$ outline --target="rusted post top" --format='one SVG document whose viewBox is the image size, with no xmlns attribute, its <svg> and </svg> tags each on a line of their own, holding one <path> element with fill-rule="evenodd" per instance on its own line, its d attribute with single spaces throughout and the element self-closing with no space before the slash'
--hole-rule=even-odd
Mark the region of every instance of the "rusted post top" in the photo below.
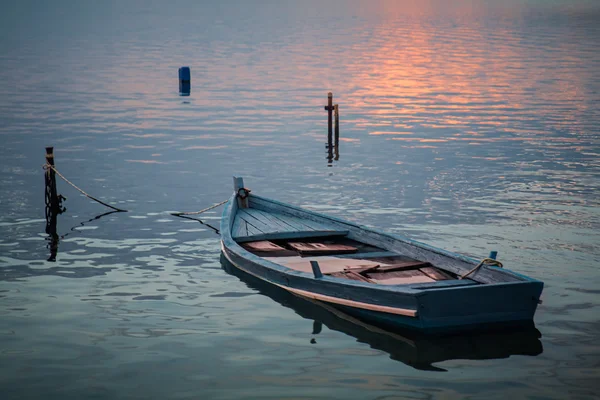
<svg viewBox="0 0 600 400">
<path fill-rule="evenodd" d="M 54 162 L 53 147 L 46 147 L 46 152 L 45 159 L 46 157 L 46 162 L 51 165 L 54 166 Z M 53 171 L 52 172 L 53 174 Z"/>
<path fill-rule="evenodd" d="M 325 108 L 324 109 L 331 112 L 332 110 L 333 112 L 333 108 L 332 99 L 333 95 L 332 92 L 328 92 L 328 105 L 323 107 Z"/>
<path fill-rule="evenodd" d="M 334 134 L 335 134 L 334 144 L 335 152 L 335 161 L 339 160 L 339 136 L 340 132 L 339 121 L 339 109 L 338 104 L 335 104 L 334 107 L 335 130 Z"/>
</svg>

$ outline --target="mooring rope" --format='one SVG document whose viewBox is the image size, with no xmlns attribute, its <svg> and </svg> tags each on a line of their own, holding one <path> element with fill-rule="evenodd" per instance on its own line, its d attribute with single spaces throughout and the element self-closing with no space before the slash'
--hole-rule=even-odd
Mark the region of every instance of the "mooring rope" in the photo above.
<svg viewBox="0 0 600 400">
<path fill-rule="evenodd" d="M 459 277 L 459 279 L 463 279 L 475 272 L 485 264 L 488 265 L 493 265 L 498 266 L 502 268 L 503 264 L 500 262 L 494 259 L 488 258 L 484 258 L 478 265 L 463 275 Z"/>
<path fill-rule="evenodd" d="M 170 214 L 176 216 L 191 215 L 197 215 L 213 209 L 226 203 L 229 199 L 227 199 L 223 201 L 212 206 L 206 208 L 199 211 L 191 212 L 184 212 L 172 213 Z"/>
<path fill-rule="evenodd" d="M 121 212 L 127 212 L 127 210 L 121 209 L 110 205 L 90 195 L 78 187 L 61 174 L 55 167 L 49 164 L 46 164 L 42 167 L 45 169 L 51 169 L 58 175 L 66 182 L 72 186 L 84 195 L 89 198 L 99 203 L 116 211 Z"/>
<path fill-rule="evenodd" d="M 220 230 L 215 227 L 199 219 L 190 217 L 183 215 L 181 215 L 171 214 L 178 217 L 191 220 L 196 221 L 203 225 L 208 227 L 214 231 L 217 235 L 220 235 Z"/>
<path fill-rule="evenodd" d="M 120 211 L 112 210 L 114 211 L 109 211 L 91 218 L 86 221 L 83 221 L 76 225 L 70 228 L 70 232 L 68 232 L 60 236 L 61 240 L 68 236 L 74 232 L 82 232 L 75 229 L 79 227 L 84 227 L 86 223 L 91 222 L 95 220 L 97 220 L 105 216 L 115 213 L 119 212 Z"/>
</svg>

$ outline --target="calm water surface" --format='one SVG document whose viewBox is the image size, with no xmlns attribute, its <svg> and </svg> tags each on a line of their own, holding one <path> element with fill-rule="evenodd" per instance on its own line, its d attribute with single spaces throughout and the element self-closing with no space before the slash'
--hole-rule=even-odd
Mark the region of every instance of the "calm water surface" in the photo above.
<svg viewBox="0 0 600 400">
<path fill-rule="evenodd" d="M 60 2 L 23 1 L 4 4 L 0 22 L 0 386 L 1 399 L 160 398 L 254 399 L 539 398 L 595 398 L 600 377 L 600 50 L 600 5 L 592 1 L 444 2 L 440 1 L 222 2 L 178 1 Z M 253 192 L 397 233 L 478 258 L 496 249 L 506 267 L 545 281 L 544 301 L 535 317 L 536 330 L 427 340 L 357 327 L 323 309 L 269 292 L 220 263 L 219 236 L 207 225 L 170 216 L 169 211 L 195 211 L 225 199 L 231 192 L 231 175 L 242 175 Z M 108 211 L 59 180 L 67 211 L 58 218 L 59 245 L 56 261 L 52 262 L 45 228 L 43 174 L 44 146 L 55 146 L 56 166 L 66 177 L 93 195 L 130 211 L 93 218 Z M 326 94 L 330 90 L 341 110 L 340 160 L 326 160 Z M 192 96 L 178 96 L 177 69 L 184 64 L 192 68 Z M 203 221 L 218 227 L 220 209 L 203 215 Z"/>
</svg>

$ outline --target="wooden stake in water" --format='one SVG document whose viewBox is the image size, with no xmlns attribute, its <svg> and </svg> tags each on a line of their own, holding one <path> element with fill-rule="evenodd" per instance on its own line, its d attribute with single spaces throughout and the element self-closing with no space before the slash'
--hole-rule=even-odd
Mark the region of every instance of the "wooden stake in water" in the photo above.
<svg viewBox="0 0 600 400">
<path fill-rule="evenodd" d="M 335 160 L 337 161 L 339 158 L 339 108 L 338 103 L 334 105 L 335 126 L 335 140 L 334 144 L 335 148 Z"/>
<path fill-rule="evenodd" d="M 332 128 L 332 113 L 334 109 L 332 101 L 332 96 L 333 98 L 332 92 L 328 92 L 328 105 L 323 108 L 327 111 L 328 111 L 328 145 L 331 149 L 332 143 L 332 135 L 333 137 Z"/>
<path fill-rule="evenodd" d="M 57 216 L 65 210 L 60 203 L 63 197 L 57 194 L 56 183 L 56 178 L 54 169 L 50 168 L 46 168 L 45 177 L 45 200 L 46 232 L 49 236 L 49 243 L 50 255 L 47 261 L 55 261 L 56 259 L 59 238 L 57 232 Z M 45 156 L 47 165 L 54 167 L 54 160 L 53 147 L 46 147 L 46 156 Z"/>
<path fill-rule="evenodd" d="M 60 203 L 56 187 L 56 178 L 54 170 L 51 168 L 47 168 L 45 175 L 45 200 L 47 215 L 47 217 L 49 213 L 60 213 Z M 54 164 L 55 166 L 54 160 L 53 147 L 46 147 L 46 163 L 54 168 Z"/>
</svg>

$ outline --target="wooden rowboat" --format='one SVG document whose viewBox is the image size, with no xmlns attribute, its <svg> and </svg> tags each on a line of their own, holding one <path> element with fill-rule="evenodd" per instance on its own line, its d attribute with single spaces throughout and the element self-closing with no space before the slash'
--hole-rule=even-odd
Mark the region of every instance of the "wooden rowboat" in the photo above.
<svg viewBox="0 0 600 400">
<path fill-rule="evenodd" d="M 236 267 L 268 283 L 302 297 L 323 302 L 359 319 L 381 326 L 406 328 L 427 333 L 443 333 L 510 325 L 531 324 L 543 287 L 542 282 L 502 268 L 501 264 L 489 258 L 479 262 L 475 259 L 440 249 L 402 237 L 381 232 L 349 222 L 251 194 L 244 186 L 242 178 L 234 178 L 234 193 L 225 206 L 221 223 L 222 254 Z"/>
</svg>

